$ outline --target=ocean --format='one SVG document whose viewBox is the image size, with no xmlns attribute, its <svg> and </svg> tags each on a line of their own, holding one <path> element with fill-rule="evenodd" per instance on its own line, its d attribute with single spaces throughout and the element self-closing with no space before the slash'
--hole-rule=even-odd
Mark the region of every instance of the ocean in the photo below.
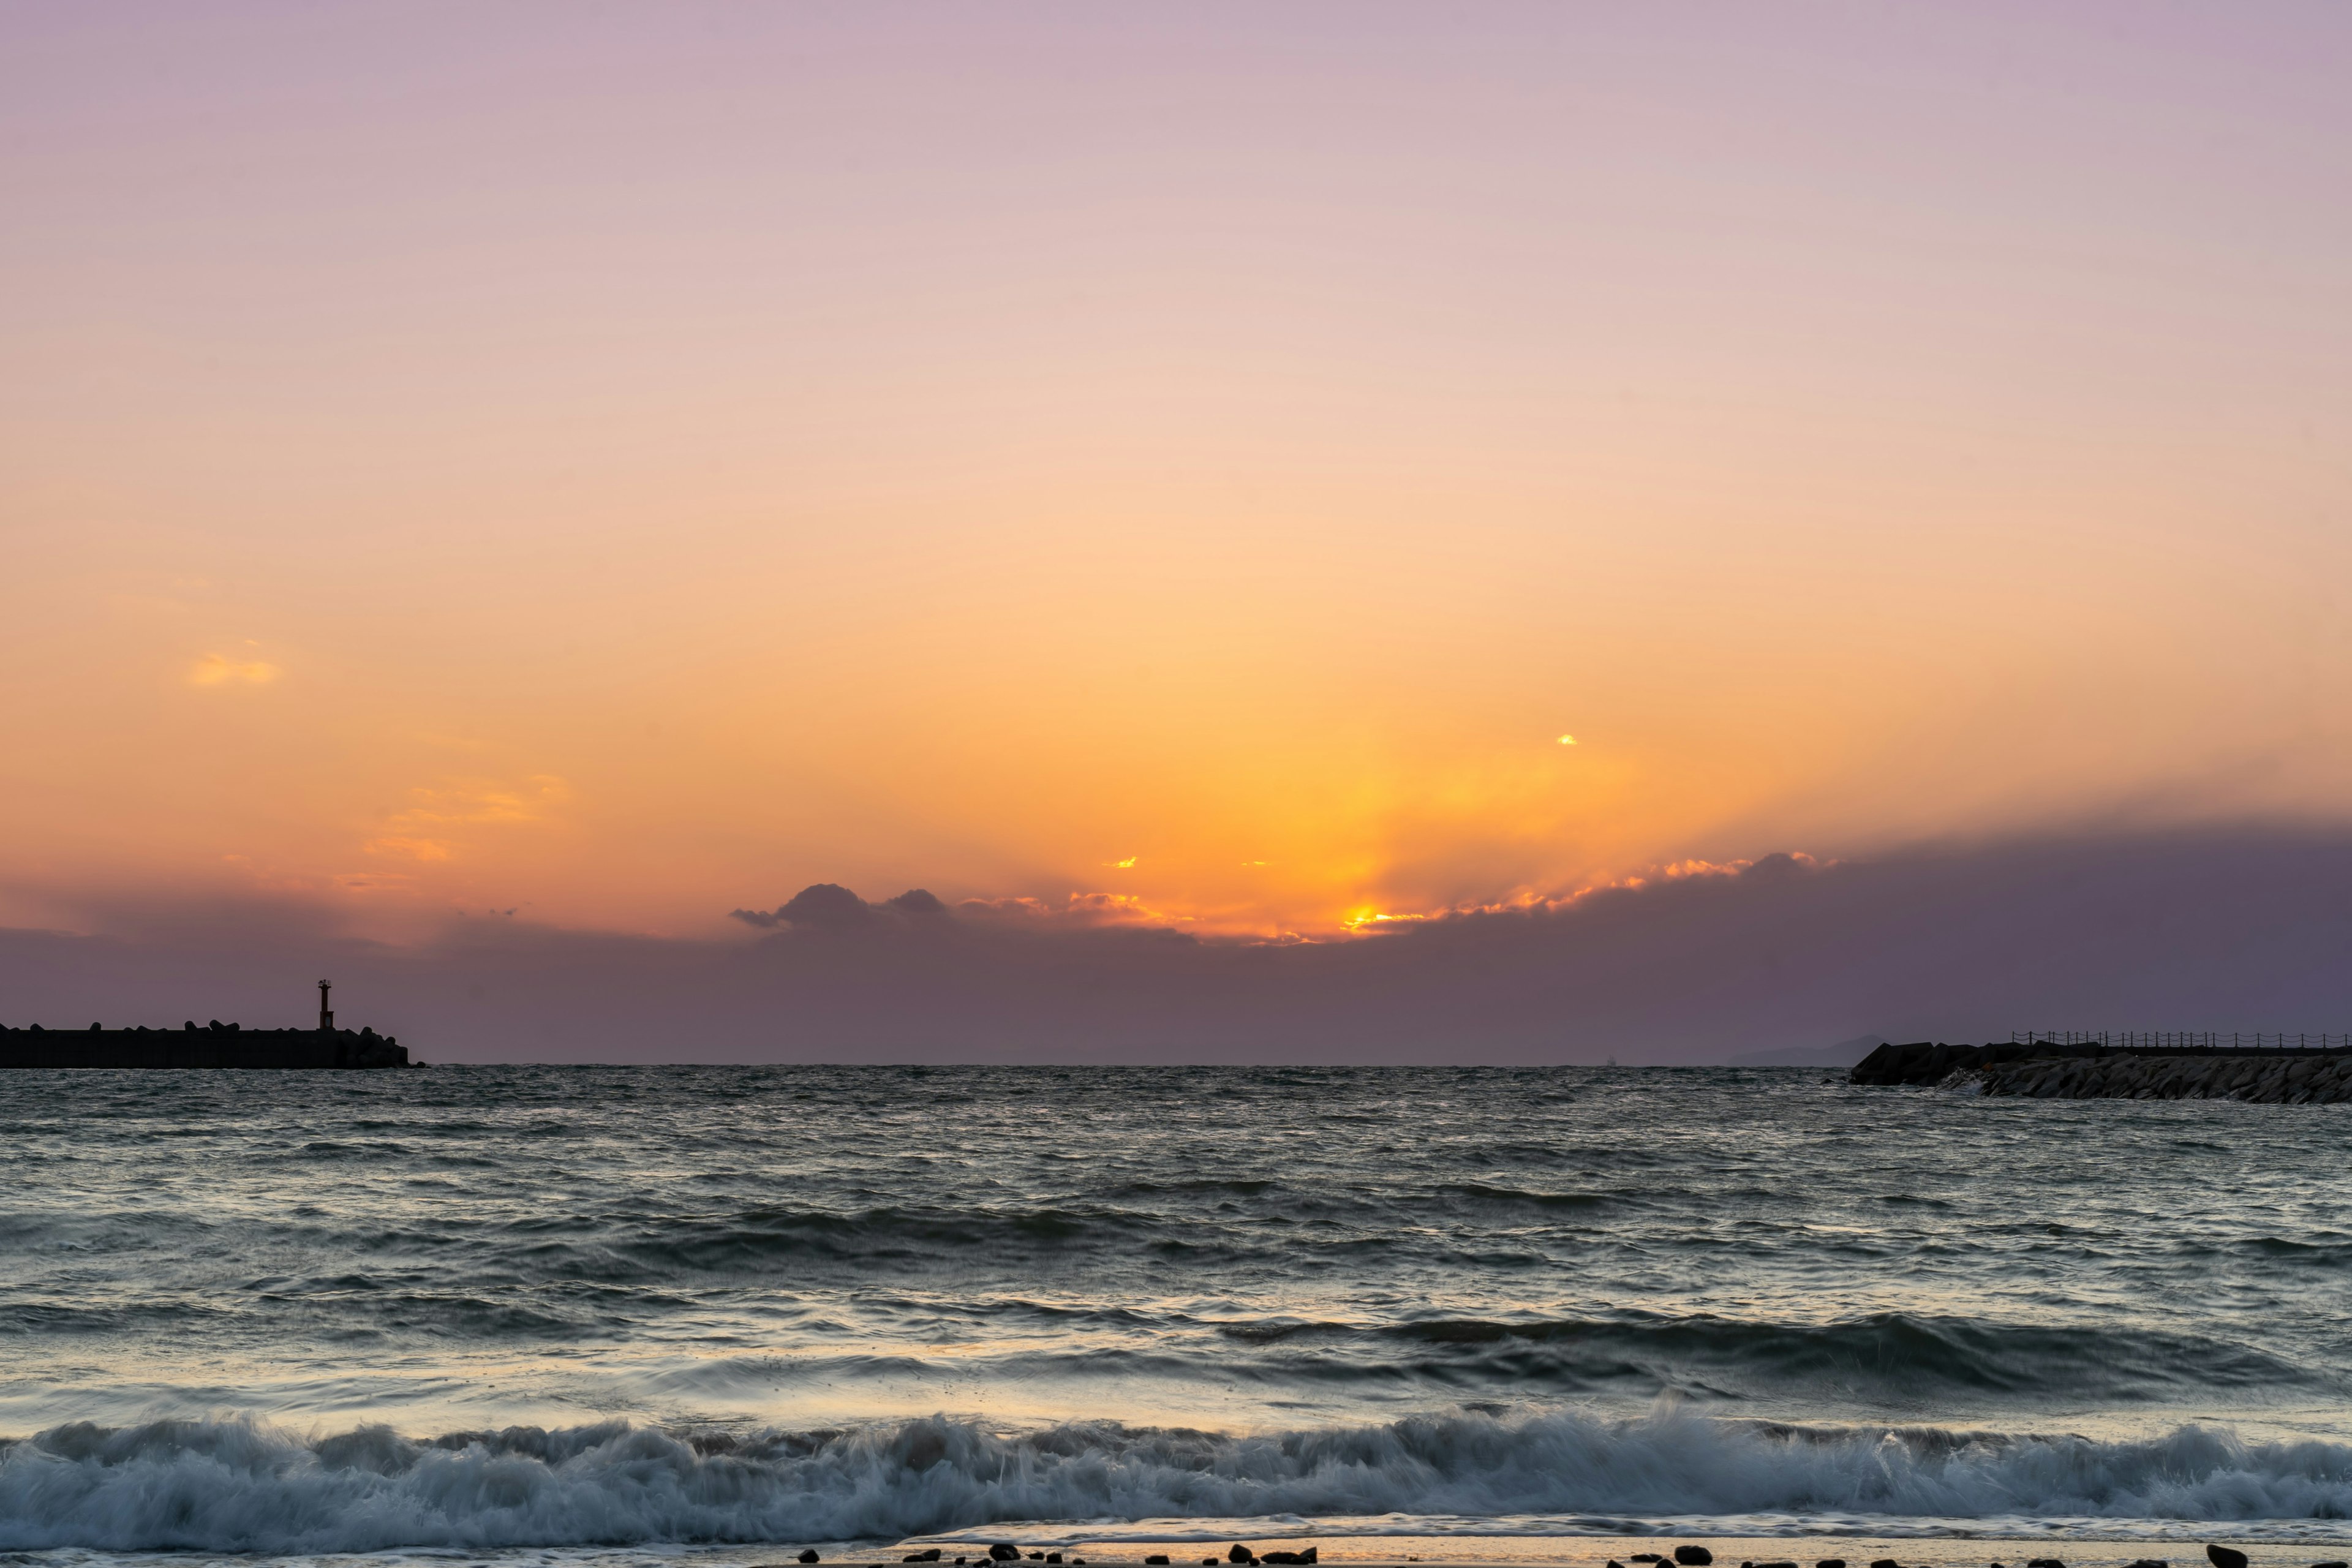
<svg viewBox="0 0 2352 1568">
<path fill-rule="evenodd" d="M 2007 1100 L 1848 1087 L 1827 1070 L 436 1067 L 404 1073 L 5 1073 L 0 1079 L 1 1562 L 110 1563 L 176 1555 L 563 1564 L 891 1563 L 932 1545 L 950 1562 L 1002 1542 L 1105 1564 L 1318 1544 L 1323 1561 L 1584 1563 L 1705 1539 L 1722 1561 L 1830 1556 L 1982 1566 L 2003 1541 L 2060 1542 L 2070 1563 L 2199 1557 L 2204 1540 L 2249 1542 L 2259 1563 L 2341 1558 L 2352 1532 L 2351 1107 Z"/>
</svg>

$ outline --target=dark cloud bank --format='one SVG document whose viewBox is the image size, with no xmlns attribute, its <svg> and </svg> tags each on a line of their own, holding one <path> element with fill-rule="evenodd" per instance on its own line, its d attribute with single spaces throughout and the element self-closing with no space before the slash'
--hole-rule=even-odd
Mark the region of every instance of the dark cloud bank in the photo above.
<svg viewBox="0 0 2352 1568">
<path fill-rule="evenodd" d="M 1974 1039 L 2024 1027 L 2352 1030 L 2352 834 L 2267 833 L 2014 843 L 1816 868 L 1777 856 L 1736 875 L 1695 877 L 1600 893 L 1552 910 L 1459 915 L 1331 944 L 1240 945 L 984 906 L 948 907 L 919 890 L 878 904 L 821 884 L 772 909 L 736 912 L 760 933 L 747 942 L 671 941 L 562 931 L 499 921 L 463 921 L 425 947 L 397 949 L 322 935 L 313 912 L 277 906 L 91 911 L 109 936 L 0 931 L 0 1019 L 59 1026 L 239 1018 L 261 1026 L 299 1021 L 310 981 L 331 974 L 344 1021 L 394 1032 L 425 1060 L 1333 1062 L 1706 1062 L 1759 1050 L 1813 1047 L 1859 1036 Z"/>
</svg>

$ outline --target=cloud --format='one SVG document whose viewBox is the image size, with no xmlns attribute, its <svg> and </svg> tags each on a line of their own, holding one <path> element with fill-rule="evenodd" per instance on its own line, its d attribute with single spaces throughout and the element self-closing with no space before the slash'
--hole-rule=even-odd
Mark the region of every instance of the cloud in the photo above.
<svg viewBox="0 0 2352 1568">
<path fill-rule="evenodd" d="M 276 680 L 281 672 L 277 666 L 257 659 L 236 660 L 217 653 L 206 655 L 189 669 L 186 679 L 190 685 L 205 688 L 238 685 L 267 685 Z"/>
<path fill-rule="evenodd" d="M 1085 928 L 1108 925 L 1171 928 L 1189 920 L 1151 909 L 1137 895 L 1076 889 L 1057 903 L 1030 896 L 965 900 L 956 906 L 957 912 L 982 921 L 1007 921 L 1044 928 Z"/>
<path fill-rule="evenodd" d="M 572 797 L 569 784 L 553 774 L 532 774 L 520 781 L 457 780 L 411 789 L 407 806 L 384 819 L 384 831 L 362 845 L 363 854 L 421 862 L 443 862 L 456 858 L 464 840 L 478 830 L 543 824 Z"/>
<path fill-rule="evenodd" d="M 890 916 L 920 917 L 947 915 L 947 906 L 925 889 L 912 889 L 879 904 L 868 904 L 851 890 L 837 884 L 823 883 L 809 885 L 775 910 L 739 909 L 729 911 L 729 917 L 762 930 L 786 926 L 807 931 L 840 932 L 860 929 Z"/>
<path fill-rule="evenodd" d="M 1652 878 L 1569 900 L 1396 922 L 1346 940 L 1272 943 L 1202 939 L 1168 927 L 1097 917 L 1094 898 L 937 905 L 908 895 L 876 905 L 829 883 L 740 919 L 770 933 L 760 941 L 675 941 L 555 930 L 523 920 L 456 921 L 409 945 L 356 941 L 315 906 L 289 898 L 159 905 L 130 896 L 82 906 L 75 923 L 112 935 L 0 931 L 0 988 L 12 1020 L 174 1023 L 187 1016 L 297 1022 L 307 983 L 332 972 L 354 1017 L 398 1035 L 426 1059 L 1388 1062 L 1697 1062 L 1872 1037 L 1979 1039 L 2025 1028 L 2346 1029 L 2352 1020 L 2352 833 L 2250 829 L 2175 836 L 2049 837 L 1939 847 L 1829 864 L 1775 855 Z"/>
<path fill-rule="evenodd" d="M 436 786 L 421 786 L 410 790 L 411 805 L 387 821 L 392 827 L 438 826 L 520 824 L 544 821 L 555 808 L 570 801 L 572 793 L 564 780 L 552 774 L 533 774 L 520 782 L 477 780 L 450 781 Z"/>
<path fill-rule="evenodd" d="M 345 872 L 332 875 L 328 879 L 330 885 L 341 890 L 358 893 L 384 891 L 405 892 L 413 889 L 414 879 L 403 873 Z"/>
<path fill-rule="evenodd" d="M 863 926 L 874 918 L 874 910 L 853 891 L 837 884 L 819 883 L 804 888 L 775 912 L 784 923 L 813 930 L 840 931 Z"/>
</svg>

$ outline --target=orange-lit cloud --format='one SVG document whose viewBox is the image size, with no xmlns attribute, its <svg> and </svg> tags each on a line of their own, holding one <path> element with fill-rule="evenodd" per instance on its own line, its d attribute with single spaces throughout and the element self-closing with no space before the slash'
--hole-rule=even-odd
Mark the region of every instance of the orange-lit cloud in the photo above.
<svg viewBox="0 0 2352 1568">
<path fill-rule="evenodd" d="M 255 659 L 237 660 L 215 652 L 201 658 L 187 671 L 187 684 L 198 687 L 216 687 L 236 685 L 260 686 L 271 683 L 278 678 L 280 671 L 278 667 L 266 661 Z"/>
<path fill-rule="evenodd" d="M 562 779 L 548 774 L 535 774 L 517 783 L 492 781 L 461 781 L 411 790 L 412 805 L 391 820 L 393 826 L 464 826 L 540 822 L 572 798 L 572 790 Z"/>
<path fill-rule="evenodd" d="M 981 920 L 1001 920 L 1036 925 L 1185 927 L 1197 923 L 1195 917 L 1177 910 L 1156 908 L 1139 896 L 1101 891 L 1072 891 L 1058 900 L 1020 896 L 964 900 L 952 907 L 957 914 Z"/>
<path fill-rule="evenodd" d="M 569 784 L 555 775 L 535 774 L 517 782 L 469 780 L 414 788 L 409 793 L 411 805 L 384 819 L 384 831 L 366 840 L 361 848 L 369 855 L 425 862 L 446 862 L 457 858 L 460 837 L 479 842 L 478 831 L 545 823 L 572 797 Z"/>
</svg>

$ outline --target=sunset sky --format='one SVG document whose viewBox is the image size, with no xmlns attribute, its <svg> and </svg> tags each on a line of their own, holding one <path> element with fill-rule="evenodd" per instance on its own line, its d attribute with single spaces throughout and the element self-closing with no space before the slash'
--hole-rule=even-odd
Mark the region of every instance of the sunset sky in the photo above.
<svg viewBox="0 0 2352 1568">
<path fill-rule="evenodd" d="M 771 909 L 814 881 L 1239 936 L 1343 937 L 1352 922 L 1565 898 L 1592 886 L 1798 851 L 1827 864 L 1951 845 L 2244 827 L 2334 832 L 2352 815 L 2352 18 L 2342 4 L 1379 5 L 11 4 L 0 8 L 0 925 L 102 932 L 160 905 L 270 899 L 397 943 L 463 917 L 665 938 L 761 941 L 729 910 Z"/>
</svg>

